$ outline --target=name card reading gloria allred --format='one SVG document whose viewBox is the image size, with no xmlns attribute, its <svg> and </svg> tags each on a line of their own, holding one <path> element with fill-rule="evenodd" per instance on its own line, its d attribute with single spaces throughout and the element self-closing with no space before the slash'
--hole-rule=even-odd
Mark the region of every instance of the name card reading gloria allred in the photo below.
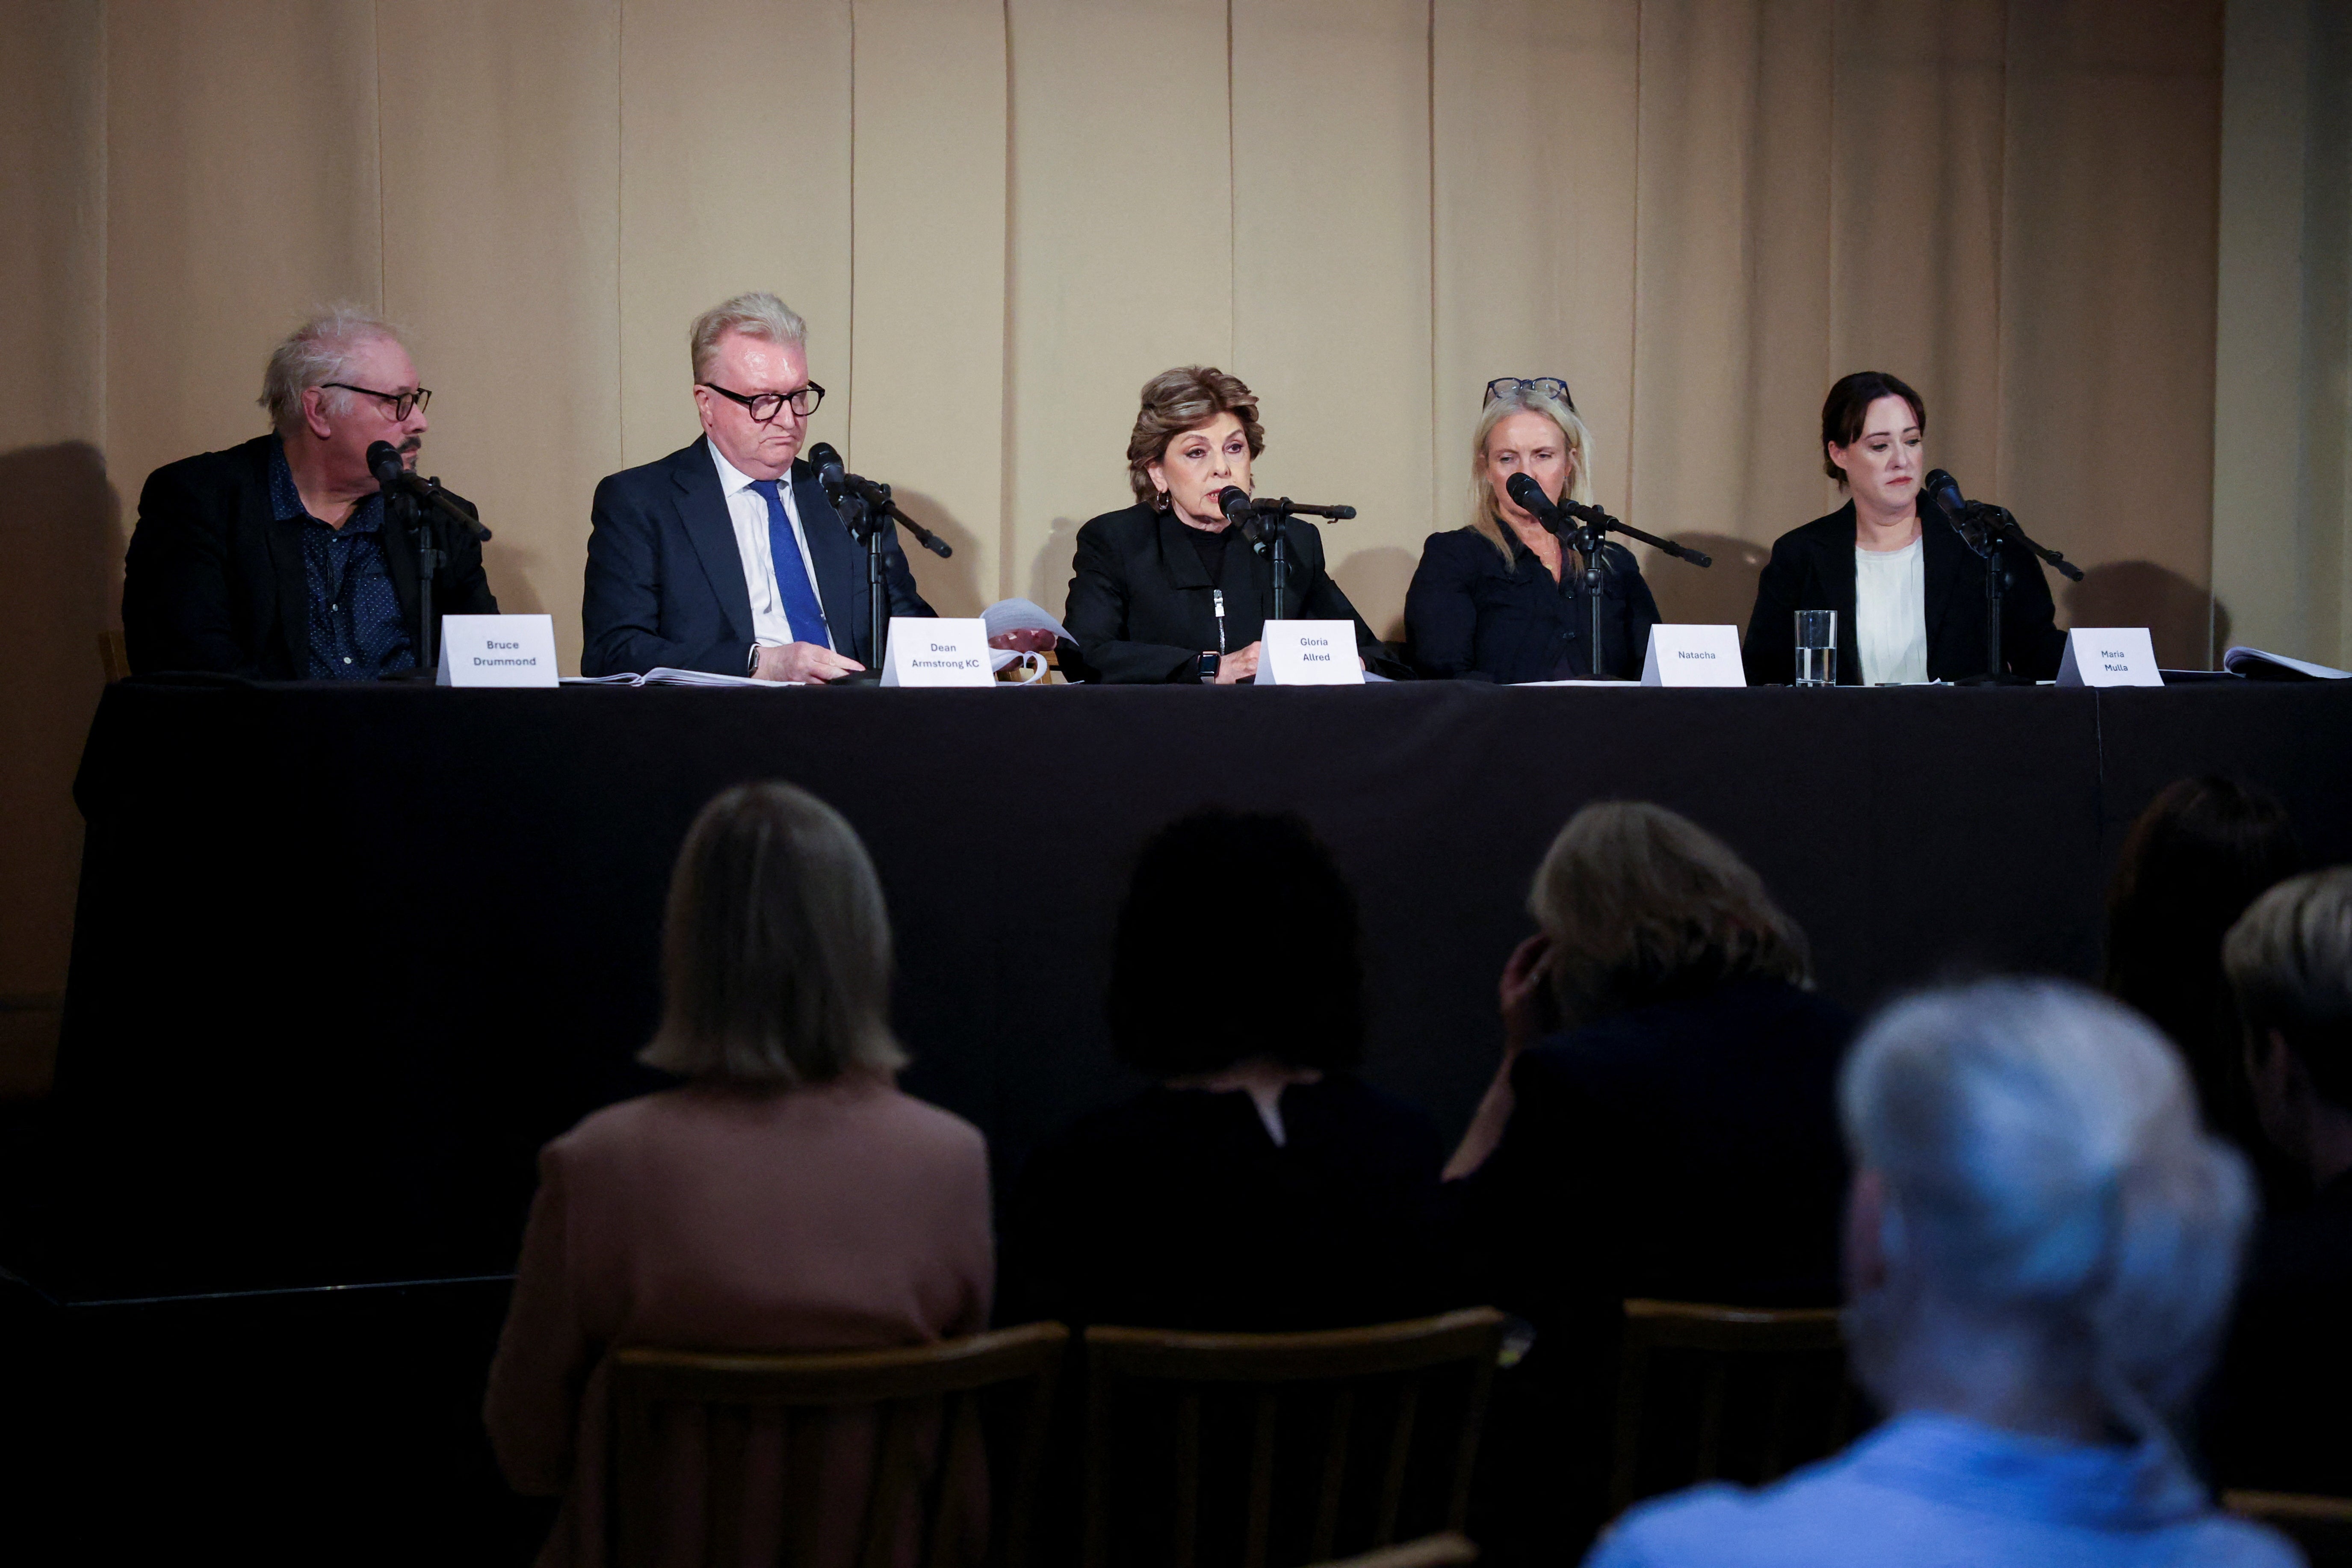
<svg viewBox="0 0 2352 1568">
<path fill-rule="evenodd" d="M 1675 687 L 1746 687 L 1738 627 L 1730 626 L 1661 624 L 1653 626 L 1641 679 L 1643 685 Z"/>
<path fill-rule="evenodd" d="M 1351 621 L 1266 621 L 1262 633 L 1261 656 L 1255 680 L 1258 685 L 1363 684 L 1363 673 Z"/>
<path fill-rule="evenodd" d="M 2063 687 L 2163 686 L 2163 679 L 2154 655 L 2150 632 L 2145 627 L 2122 628 L 2074 628 L 2070 631 L 2055 684 Z"/>
<path fill-rule="evenodd" d="M 441 657 L 436 681 L 444 686 L 552 688 L 560 683 L 550 615 L 544 613 L 484 616 L 449 615 L 441 623 Z"/>
<path fill-rule="evenodd" d="M 879 684 L 887 687 L 991 687 L 995 685 L 983 619 L 975 618 L 894 617 L 890 620 L 886 659 Z"/>
</svg>

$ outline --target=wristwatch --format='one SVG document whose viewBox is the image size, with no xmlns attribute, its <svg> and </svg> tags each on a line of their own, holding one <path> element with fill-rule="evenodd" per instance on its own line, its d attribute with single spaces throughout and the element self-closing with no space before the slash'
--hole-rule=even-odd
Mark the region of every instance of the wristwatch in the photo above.
<svg viewBox="0 0 2352 1568">
<path fill-rule="evenodd" d="M 746 673 L 747 677 L 755 675 L 760 650 L 760 645 L 754 643 L 750 649 L 747 660 Z"/>
<path fill-rule="evenodd" d="M 1222 656 L 1214 650 L 1204 650 L 1197 655 L 1195 666 L 1197 679 L 1203 683 L 1213 683 L 1218 672 Z"/>
</svg>

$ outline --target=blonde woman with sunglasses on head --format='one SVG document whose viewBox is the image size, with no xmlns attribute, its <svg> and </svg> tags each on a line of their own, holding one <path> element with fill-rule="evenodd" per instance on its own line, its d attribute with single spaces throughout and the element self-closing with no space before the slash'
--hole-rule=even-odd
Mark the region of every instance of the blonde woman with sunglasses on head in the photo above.
<svg viewBox="0 0 2352 1568">
<path fill-rule="evenodd" d="M 1489 383 L 1473 445 L 1471 521 L 1465 527 L 1430 536 L 1408 592 L 1405 613 L 1412 662 L 1423 676 L 1481 679 L 1502 683 L 1638 675 L 1650 628 L 1662 618 L 1633 552 L 1614 542 L 1604 544 L 1598 562 L 1602 574 L 1600 666 L 1596 672 L 1580 563 L 1558 536 L 1507 495 L 1510 478 L 1527 472 L 1552 500 L 1592 501 L 1589 435 L 1561 379 L 1504 377 Z"/>
</svg>

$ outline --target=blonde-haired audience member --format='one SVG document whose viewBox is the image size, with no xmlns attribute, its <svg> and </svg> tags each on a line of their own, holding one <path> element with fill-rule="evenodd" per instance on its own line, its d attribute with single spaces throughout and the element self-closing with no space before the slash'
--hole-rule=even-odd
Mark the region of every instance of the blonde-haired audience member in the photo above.
<svg viewBox="0 0 2352 1568">
<path fill-rule="evenodd" d="M 565 1499 L 542 1564 L 599 1563 L 605 1560 L 606 1357 L 615 1347 L 644 1344 L 709 1350 L 824 1350 L 922 1343 L 984 1328 L 994 1282 L 989 1178 L 982 1135 L 963 1121 L 898 1091 L 891 1078 L 904 1059 L 887 1025 L 892 942 L 880 889 L 864 846 L 840 815 L 796 787 L 772 783 L 738 786 L 713 799 L 690 828 L 670 888 L 664 954 L 665 1016 L 643 1059 L 688 1081 L 598 1111 L 544 1149 L 509 1312 L 490 1373 L 485 1415 L 501 1467 L 519 1491 Z M 819 1521 L 819 1561 L 849 1562 L 858 1523 L 854 1498 Z M 696 1456 L 682 1451 L 666 1475 L 691 1476 Z"/>
<path fill-rule="evenodd" d="M 1845 1254 L 1851 1364 L 1888 1419 L 1840 1455 L 1757 1491 L 1714 1482 L 1638 1508 L 1615 1525 L 1588 1560 L 1599 1568 L 1878 1564 L 2280 1565 L 2300 1561 L 2293 1547 L 2263 1528 L 2219 1514 L 2167 1430 L 2198 1386 L 2228 1305 L 2253 1199 L 2243 1158 L 2200 1127 L 2195 1096 L 2178 1055 L 2143 1018 L 2068 983 L 2007 981 L 1932 993 L 1899 1004 L 1870 1025 L 1843 1068 L 1839 1099 L 1855 1165 Z"/>
</svg>

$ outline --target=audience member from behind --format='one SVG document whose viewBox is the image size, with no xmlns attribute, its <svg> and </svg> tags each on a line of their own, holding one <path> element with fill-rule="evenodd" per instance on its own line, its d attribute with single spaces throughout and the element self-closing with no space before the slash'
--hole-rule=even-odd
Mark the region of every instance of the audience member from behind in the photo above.
<svg viewBox="0 0 2352 1568">
<path fill-rule="evenodd" d="M 2300 868 L 2300 853 L 2284 807 L 2264 791 L 2221 776 L 2180 779 L 2161 791 L 2134 824 L 2124 844 L 2108 894 L 2108 929 L 2103 989 L 2145 1015 L 2170 1037 L 2185 1057 L 2209 1127 L 2248 1154 L 2273 1196 L 2300 1189 L 2301 1174 L 2283 1170 L 2263 1139 L 2246 1081 L 2242 1032 L 2221 963 L 2222 938 L 2258 895 Z"/>
<path fill-rule="evenodd" d="M 1759 1304 L 1827 1304 L 1836 1300 L 1838 1213 L 1846 1173 L 1833 1112 L 1836 1067 L 1854 1026 L 1846 1011 L 1811 993 L 1807 941 L 1751 869 L 1727 847 L 1684 817 L 1655 805 L 1616 802 L 1586 806 L 1559 833 L 1537 874 L 1528 904 L 1540 929 L 1514 952 L 1500 982 L 1505 1058 L 1446 1175 L 1471 1179 L 1466 1197 L 1497 1299 L 1538 1322 L 1596 1306 L 1611 1316 L 1626 1294 Z"/>
<path fill-rule="evenodd" d="M 541 1563 L 597 1563 L 604 1559 L 606 1353 L 636 1343 L 707 1350 L 813 1351 L 929 1342 L 985 1326 L 993 1275 L 987 1163 L 982 1134 L 960 1119 L 898 1091 L 892 1075 L 904 1060 L 887 1023 L 892 942 L 880 888 L 863 845 L 842 816 L 802 790 L 772 782 L 735 787 L 714 798 L 690 828 L 671 883 L 664 952 L 665 1017 L 642 1060 L 686 1078 L 682 1086 L 598 1110 L 543 1151 L 510 1310 L 490 1373 L 485 1415 L 501 1467 L 519 1491 L 565 1498 Z M 826 1517 L 819 1559 L 847 1561 L 857 1519 Z"/>
<path fill-rule="evenodd" d="M 2209 1456 L 2221 1480 L 2247 1489 L 2352 1496 L 2352 1433 L 2344 1417 L 2352 1405 L 2352 867 L 2293 878 L 2258 899 L 2228 934 L 2222 953 L 2245 1029 L 2245 1060 L 2260 1123 L 2274 1144 L 2306 1174 L 2315 1192 L 2306 1202 L 2267 1217 L 2250 1259 L 2209 1432 Z"/>
<path fill-rule="evenodd" d="M 2193 1090 L 2177 1056 L 2147 1024 L 2117 1005 L 2065 983 L 2000 981 L 1926 994 L 1895 1006 L 1863 1035 L 1842 1075 L 1840 1102 L 1856 1167 L 1846 1230 L 1847 1324 L 1853 1367 L 1889 1419 L 1842 1454 L 1758 1491 L 1708 1484 L 1633 1510 L 1589 1559 L 1601 1566 L 1879 1563 L 2293 1564 L 2297 1553 L 2268 1531 L 2217 1514 L 2165 1427 L 2200 1383 L 2228 1304 L 2254 1200 L 2243 1159 L 2200 1128 Z"/>
<path fill-rule="evenodd" d="M 1117 923 L 1108 1011 L 1114 1047 L 1125 1060 L 1161 1081 L 1130 1100 L 1089 1116 L 1032 1158 L 1007 1218 L 1003 1321 L 1036 1317 L 1191 1330 L 1276 1331 L 1334 1327 L 1405 1318 L 1445 1304 L 1433 1256 L 1433 1209 L 1443 1148 L 1429 1119 L 1357 1079 L 1366 1022 L 1356 900 L 1328 852 L 1297 816 L 1209 810 L 1175 821 L 1144 845 Z M 1253 936 L 1237 950 L 1213 938 L 1238 921 Z"/>
<path fill-rule="evenodd" d="M 126 559 L 122 607 L 127 654 L 133 672 L 207 671 L 266 679 L 367 680 L 415 667 L 421 597 L 409 502 L 398 500 L 392 518 L 366 455 L 376 443 L 389 443 L 413 470 L 423 445 L 431 398 L 394 327 L 375 315 L 346 304 L 318 312 L 275 348 L 266 367 L 259 400 L 274 429 L 230 448 L 171 462 L 148 476 Z M 464 529 L 437 530 L 447 554 L 432 576 L 435 616 L 497 614 L 477 540 Z"/>
</svg>

